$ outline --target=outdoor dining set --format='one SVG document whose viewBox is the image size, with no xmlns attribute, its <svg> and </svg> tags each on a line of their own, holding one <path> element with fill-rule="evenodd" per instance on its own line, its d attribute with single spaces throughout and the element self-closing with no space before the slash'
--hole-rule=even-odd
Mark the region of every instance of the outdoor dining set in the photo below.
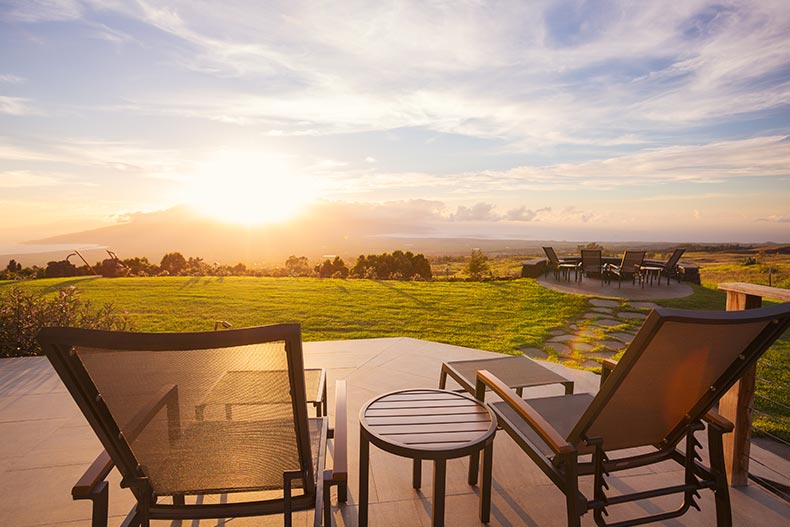
<svg viewBox="0 0 790 527">
<path fill-rule="evenodd" d="M 679 281 L 683 278 L 682 268 L 678 265 L 685 248 L 676 248 L 667 261 L 646 260 L 646 251 L 640 250 L 626 250 L 619 262 L 610 258 L 603 258 L 601 249 L 581 249 L 580 256 L 559 258 L 552 247 L 542 247 L 547 258 L 546 268 L 547 272 L 553 272 L 555 279 L 564 279 L 570 282 L 570 276 L 573 272 L 575 282 L 581 282 L 583 278 L 600 278 L 601 284 L 610 283 L 616 279 L 620 288 L 623 280 L 630 280 L 632 284 L 646 285 L 661 284 L 662 279 L 666 278 L 668 286 L 673 278 Z"/>
</svg>

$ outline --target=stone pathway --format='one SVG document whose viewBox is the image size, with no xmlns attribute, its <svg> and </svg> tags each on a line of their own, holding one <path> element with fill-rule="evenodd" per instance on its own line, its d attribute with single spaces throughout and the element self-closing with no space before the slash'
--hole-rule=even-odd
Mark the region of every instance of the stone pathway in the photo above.
<svg viewBox="0 0 790 527">
<path fill-rule="evenodd" d="M 521 349 L 522 353 L 530 357 L 541 360 L 552 359 L 571 367 L 598 370 L 603 360 L 612 358 L 617 359 L 634 337 L 650 310 L 659 306 L 650 302 L 615 299 L 590 298 L 587 311 L 577 320 L 567 326 L 552 329 L 542 348 L 526 347 Z"/>
</svg>

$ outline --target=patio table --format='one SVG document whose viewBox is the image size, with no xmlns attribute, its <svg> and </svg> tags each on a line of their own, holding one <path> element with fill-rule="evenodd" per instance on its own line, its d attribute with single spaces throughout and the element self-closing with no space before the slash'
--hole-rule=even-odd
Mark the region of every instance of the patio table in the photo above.
<svg viewBox="0 0 790 527">
<path fill-rule="evenodd" d="M 370 443 L 389 453 L 413 459 L 413 487 L 418 490 L 421 485 L 421 460 L 434 461 L 432 527 L 444 526 L 446 463 L 448 459 L 470 456 L 469 485 L 476 485 L 479 466 L 479 452 L 483 451 L 483 477 L 480 496 L 480 518 L 482 523 L 488 523 L 490 516 L 493 441 L 498 421 L 486 405 L 465 394 L 437 389 L 413 389 L 388 393 L 373 399 L 363 406 L 360 412 L 359 505 L 359 527 L 368 526 L 369 474 L 369 447 Z"/>
</svg>

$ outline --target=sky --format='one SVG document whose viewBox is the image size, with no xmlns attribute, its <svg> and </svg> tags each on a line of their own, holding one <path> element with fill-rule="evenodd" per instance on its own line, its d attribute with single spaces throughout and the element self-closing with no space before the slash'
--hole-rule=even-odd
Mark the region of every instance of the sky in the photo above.
<svg viewBox="0 0 790 527">
<path fill-rule="evenodd" d="M 310 211 L 357 210 L 360 217 L 397 219 L 381 234 L 604 241 L 790 242 L 790 12 L 786 0 L 653 2 L 581 1 L 480 1 L 274 2 L 246 1 L 0 0 L 0 243 L 10 243 L 115 224 L 183 204 L 223 220 L 243 223 L 282 222 Z"/>
</svg>

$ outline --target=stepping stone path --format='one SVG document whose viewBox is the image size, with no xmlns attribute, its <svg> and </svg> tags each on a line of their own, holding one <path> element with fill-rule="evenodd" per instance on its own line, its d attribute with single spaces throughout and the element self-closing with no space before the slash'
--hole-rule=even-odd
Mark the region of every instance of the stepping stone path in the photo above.
<svg viewBox="0 0 790 527">
<path fill-rule="evenodd" d="M 622 321 L 610 319 L 601 319 L 593 322 L 594 325 L 606 327 L 610 327 L 619 326 L 623 324 L 624 322 Z"/>
<path fill-rule="evenodd" d="M 537 348 L 528 347 L 526 348 L 521 348 L 520 350 L 524 355 L 534 359 L 542 360 L 546 360 L 548 358 L 548 354 L 544 351 Z"/>
<path fill-rule="evenodd" d="M 633 312 L 622 312 L 618 314 L 619 319 L 620 318 L 627 319 L 640 319 L 644 320 L 647 316 L 646 314 Z"/>
<path fill-rule="evenodd" d="M 552 358 L 569 366 L 599 370 L 601 361 L 617 357 L 633 339 L 639 327 L 639 323 L 647 317 L 648 311 L 659 306 L 651 302 L 631 302 L 597 298 L 590 298 L 588 311 L 582 315 L 580 319 L 564 328 L 555 328 L 549 332 L 550 336 L 545 340 L 543 348 L 522 348 L 522 353 L 536 359 Z"/>
<path fill-rule="evenodd" d="M 595 307 L 620 308 L 622 303 L 618 302 L 620 301 L 595 298 L 591 298 L 589 301 L 590 304 Z"/>
</svg>

